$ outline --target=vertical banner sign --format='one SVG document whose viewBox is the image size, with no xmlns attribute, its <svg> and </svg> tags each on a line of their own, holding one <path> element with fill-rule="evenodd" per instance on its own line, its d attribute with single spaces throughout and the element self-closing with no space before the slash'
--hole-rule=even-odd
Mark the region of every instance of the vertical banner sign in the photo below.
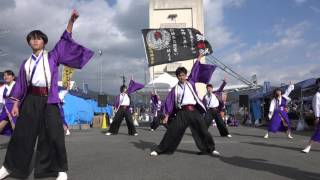
<svg viewBox="0 0 320 180">
<path fill-rule="evenodd" d="M 149 65 L 150 66 L 158 65 L 173 62 L 187 60 L 197 58 L 201 54 L 204 56 L 212 54 L 212 49 L 210 44 L 198 30 L 191 28 L 164 28 L 162 29 L 143 29 L 142 32 L 144 43 Z"/>
<path fill-rule="evenodd" d="M 67 66 L 63 66 L 62 84 L 64 88 L 65 88 L 69 89 L 71 78 L 75 70 L 76 69 Z"/>
</svg>

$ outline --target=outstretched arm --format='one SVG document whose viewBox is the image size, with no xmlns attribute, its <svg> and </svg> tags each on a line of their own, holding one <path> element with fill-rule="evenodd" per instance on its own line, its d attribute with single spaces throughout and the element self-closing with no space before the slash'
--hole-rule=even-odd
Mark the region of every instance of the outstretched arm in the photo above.
<svg viewBox="0 0 320 180">
<path fill-rule="evenodd" d="M 75 10 L 73 10 L 69 21 L 66 29 L 62 35 L 61 38 L 57 43 L 53 49 L 49 53 L 50 57 L 54 60 L 57 65 L 62 64 L 72 68 L 81 69 L 90 60 L 94 53 L 89 49 L 79 44 L 72 39 L 72 33 L 73 25 L 76 20 L 79 16 L 78 12 Z"/>
<path fill-rule="evenodd" d="M 289 98 L 290 93 L 294 90 L 294 86 L 292 82 L 291 81 L 288 87 L 283 95 L 283 97 L 287 99 L 287 100 L 291 100 L 291 98 Z"/>
<path fill-rule="evenodd" d="M 225 77 L 222 84 L 221 85 L 217 91 L 216 89 L 216 93 L 221 93 L 226 85 L 227 83 L 226 84 L 227 78 Z"/>
<path fill-rule="evenodd" d="M 75 21 L 76 21 L 79 16 L 79 14 L 77 10 L 73 10 L 66 29 L 69 33 L 71 33 L 73 29 L 73 25 Z"/>
</svg>

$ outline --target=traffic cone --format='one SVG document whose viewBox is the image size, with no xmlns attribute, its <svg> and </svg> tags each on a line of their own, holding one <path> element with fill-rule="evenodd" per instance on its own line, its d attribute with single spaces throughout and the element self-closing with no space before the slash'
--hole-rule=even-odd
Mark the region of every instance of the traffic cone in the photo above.
<svg viewBox="0 0 320 180">
<path fill-rule="evenodd" d="M 106 114 L 103 115 L 102 127 L 100 128 L 104 129 L 107 129 L 108 127 L 107 121 Z"/>
</svg>

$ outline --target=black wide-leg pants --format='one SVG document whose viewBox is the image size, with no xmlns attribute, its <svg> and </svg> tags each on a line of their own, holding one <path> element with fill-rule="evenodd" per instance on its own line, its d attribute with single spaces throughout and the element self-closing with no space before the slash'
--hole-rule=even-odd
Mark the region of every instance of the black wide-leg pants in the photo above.
<svg viewBox="0 0 320 180">
<path fill-rule="evenodd" d="M 198 110 L 189 111 L 187 110 L 179 110 L 175 119 L 172 119 L 164 136 L 162 140 L 155 150 L 158 154 L 165 153 L 174 153 L 181 141 L 187 127 L 190 127 L 195 143 L 199 150 L 203 153 L 212 153 L 215 149 L 215 144 L 213 139 L 211 135 L 208 131 L 206 124 L 202 116 Z"/>
<path fill-rule="evenodd" d="M 150 124 L 150 128 L 154 130 L 155 130 L 161 125 L 161 119 L 165 117 L 164 116 L 161 112 L 158 112 L 158 116 L 153 117 L 153 119 L 151 123 Z M 166 124 L 162 124 L 166 129 L 167 127 L 167 125 Z"/>
<path fill-rule="evenodd" d="M 212 109 L 208 109 L 207 112 L 205 116 L 205 120 L 207 124 L 208 129 L 212 123 L 213 118 L 214 119 L 216 123 L 218 129 L 221 136 L 225 136 L 229 135 L 228 129 L 227 128 L 222 118 L 219 110 L 214 108 L 210 108 Z"/>
<path fill-rule="evenodd" d="M 48 177 L 51 176 L 57 176 L 59 172 L 64 172 L 68 170 L 64 131 L 58 104 L 47 104 L 48 96 L 39 96 L 28 94 L 25 99 L 20 108 L 20 114 L 18 118 L 14 132 L 8 145 L 7 151 L 4 163 L 4 165 L 9 171 L 12 176 L 20 178 L 27 178 L 30 173 L 30 165 L 35 149 L 35 145 L 37 141 L 35 163 L 35 170 L 34 174 L 36 178 Z"/>
</svg>

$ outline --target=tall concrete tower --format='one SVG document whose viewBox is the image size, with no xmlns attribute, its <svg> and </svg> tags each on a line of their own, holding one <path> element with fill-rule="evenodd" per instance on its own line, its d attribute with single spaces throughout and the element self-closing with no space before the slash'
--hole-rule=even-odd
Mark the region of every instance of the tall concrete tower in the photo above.
<svg viewBox="0 0 320 180">
<path fill-rule="evenodd" d="M 149 0 L 149 28 L 193 28 L 197 29 L 204 34 L 203 6 L 203 0 Z M 182 66 L 186 67 L 190 73 L 194 60 L 188 60 L 174 63 L 160 65 L 149 68 L 150 75 L 150 79 L 156 78 L 160 75 L 165 72 L 173 75 L 177 67 Z M 197 84 L 197 88 L 200 97 L 205 94 L 205 85 L 201 84 Z"/>
</svg>

